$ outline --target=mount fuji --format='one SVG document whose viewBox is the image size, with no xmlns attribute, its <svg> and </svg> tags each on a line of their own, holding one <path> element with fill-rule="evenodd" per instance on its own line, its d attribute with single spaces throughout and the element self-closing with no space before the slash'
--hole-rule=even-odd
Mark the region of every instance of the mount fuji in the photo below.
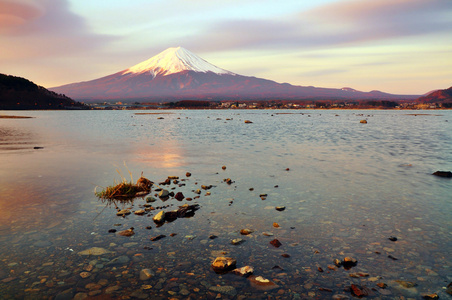
<svg viewBox="0 0 452 300">
<path fill-rule="evenodd" d="M 272 81 L 255 77 L 243 76 L 223 69 L 211 64 L 183 47 L 170 48 L 147 60 L 127 69 L 105 77 L 89 81 L 69 84 L 49 89 L 80 101 L 93 102 L 111 100 L 151 102 L 162 101 L 193 100 L 257 100 L 292 99 L 297 100 L 308 99 L 312 100 L 321 99 L 335 100 L 340 99 L 406 99 L 417 97 L 393 95 L 377 91 L 367 92 L 360 92 L 350 88 L 337 89 L 295 86 L 286 83 L 282 84 Z"/>
</svg>

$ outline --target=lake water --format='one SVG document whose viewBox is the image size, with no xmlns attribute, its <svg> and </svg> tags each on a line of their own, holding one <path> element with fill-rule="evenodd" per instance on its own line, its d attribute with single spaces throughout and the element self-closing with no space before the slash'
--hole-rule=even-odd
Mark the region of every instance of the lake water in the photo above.
<svg viewBox="0 0 452 300">
<path fill-rule="evenodd" d="M 452 111 L 252 110 L 182 111 L 79 111 L 1 111 L 0 115 L 21 115 L 34 117 L 30 119 L 0 119 L 0 299 L 83 299 L 88 296 L 106 299 L 263 299 L 343 299 L 351 298 L 350 285 L 357 285 L 370 295 L 365 298 L 388 299 L 419 299 L 423 293 L 437 293 L 441 299 L 447 299 L 446 287 L 452 280 L 452 179 L 431 176 L 436 170 L 452 171 Z M 144 215 L 134 215 L 133 211 L 145 208 L 146 196 L 127 203 L 102 201 L 95 196 L 94 191 L 121 181 L 122 177 L 136 181 L 142 174 L 157 184 L 172 176 L 179 176 L 179 183 L 160 187 L 194 199 L 178 201 L 173 198 L 147 203 L 155 208 Z M 252 266 L 255 274 L 273 282 L 275 289 L 265 290 L 250 279 L 229 273 L 216 274 L 210 264 L 219 256 L 235 258 L 238 267 Z M 199 204 L 200 208 L 192 218 L 181 218 L 158 227 L 151 218 L 159 212 L 175 210 L 183 204 Z M 348 256 L 357 260 L 357 265 L 348 270 L 334 265 L 334 259 L 342 260 Z M 107 253 L 99 255 L 83 255 L 79 253 L 94 247 L 102 248 Z M 117 209 L 129 208 L 133 213 L 123 218 L 116 215 Z M 129 237 L 120 236 L 118 232 L 133 227 L 135 234 Z M 240 235 L 241 228 L 253 231 L 250 235 Z M 278 248 L 269 243 L 278 239 L 282 245 Z M 239 245 L 230 244 L 233 239 L 243 239 Z M 201 185 L 213 186 L 208 190 L 201 189 Z M 159 234 L 167 237 L 153 241 Z M 275 210 L 284 205 L 285 211 Z M 224 182 L 229 177 L 233 184 Z"/>
</svg>

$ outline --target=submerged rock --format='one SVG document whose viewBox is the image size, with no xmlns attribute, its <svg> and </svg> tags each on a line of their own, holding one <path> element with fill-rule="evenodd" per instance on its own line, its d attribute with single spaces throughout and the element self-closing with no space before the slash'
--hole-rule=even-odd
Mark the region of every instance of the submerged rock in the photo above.
<svg viewBox="0 0 452 300">
<path fill-rule="evenodd" d="M 236 266 L 236 260 L 232 258 L 228 257 L 217 257 L 214 261 L 211 266 L 216 273 L 221 273 L 226 272 L 235 268 Z"/>
<path fill-rule="evenodd" d="M 253 275 L 248 278 L 251 286 L 252 287 L 259 290 L 264 291 L 269 291 L 277 288 L 280 286 L 275 283 L 269 280 L 264 278 L 261 276 L 255 276 Z"/>
<path fill-rule="evenodd" d="M 241 229 L 240 232 L 241 235 L 248 235 L 252 233 L 253 231 L 253 230 L 245 228 L 246 229 Z"/>
<path fill-rule="evenodd" d="M 235 269 L 231 272 L 237 275 L 239 275 L 245 277 L 252 275 L 254 271 L 253 267 L 249 266 L 243 266 L 245 267 Z"/>
<path fill-rule="evenodd" d="M 118 216 L 122 216 L 129 215 L 131 213 L 130 210 L 126 209 L 124 209 L 119 211 L 115 214 Z"/>
<path fill-rule="evenodd" d="M 154 272 L 153 272 L 149 269 L 142 269 L 139 276 L 140 280 L 144 281 L 149 279 L 153 277 L 155 275 Z"/>
<path fill-rule="evenodd" d="M 244 240 L 239 238 L 235 239 L 234 238 L 231 242 L 231 244 L 236 245 L 238 245 L 244 242 Z"/>
<path fill-rule="evenodd" d="M 131 228 L 123 231 L 118 232 L 119 235 L 123 236 L 127 236 L 127 237 L 131 236 L 135 234 L 133 230 L 134 229 L 132 226 Z"/>
<path fill-rule="evenodd" d="M 439 296 L 435 293 L 431 294 L 422 294 L 422 298 L 424 299 L 431 300 L 435 300 L 439 299 Z"/>
<path fill-rule="evenodd" d="M 93 247 L 82 251 L 77 254 L 82 255 L 101 255 L 106 254 L 113 253 L 113 252 L 103 248 L 97 247 Z"/>
<path fill-rule="evenodd" d="M 209 287 L 209 291 L 210 290 L 217 293 L 224 294 L 230 296 L 236 296 L 237 294 L 237 293 L 236 289 L 232 286 L 213 286 Z"/>
<path fill-rule="evenodd" d="M 275 240 L 270 241 L 270 244 L 277 248 L 278 248 L 282 245 L 280 241 L 277 239 L 273 239 Z"/>
<path fill-rule="evenodd" d="M 441 177 L 452 178 L 452 172 L 450 171 L 437 171 L 432 174 L 433 175 Z"/>
<path fill-rule="evenodd" d="M 367 287 L 363 287 L 358 285 L 352 284 L 350 288 L 351 290 L 352 295 L 357 297 L 361 297 L 368 296 L 370 292 L 370 291 Z"/>
</svg>

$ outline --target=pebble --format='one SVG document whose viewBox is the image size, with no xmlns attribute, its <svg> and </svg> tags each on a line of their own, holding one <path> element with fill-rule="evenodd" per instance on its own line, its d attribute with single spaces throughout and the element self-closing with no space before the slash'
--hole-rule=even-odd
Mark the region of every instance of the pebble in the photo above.
<svg viewBox="0 0 452 300">
<path fill-rule="evenodd" d="M 270 244 L 277 248 L 278 248 L 282 245 L 280 241 L 277 239 L 273 239 L 275 240 L 270 241 Z"/>
<path fill-rule="evenodd" d="M 153 272 L 149 269 L 142 269 L 139 276 L 140 280 L 144 281 L 149 279 L 153 277 L 154 276 L 155 276 L 154 272 Z"/>
<path fill-rule="evenodd" d="M 239 238 L 235 239 L 234 238 L 231 242 L 231 244 L 236 245 L 238 245 L 244 242 L 244 240 Z"/>
<path fill-rule="evenodd" d="M 122 216 L 129 215 L 131 213 L 130 210 L 126 209 L 124 209 L 119 211 L 115 214 L 118 216 Z"/>
<path fill-rule="evenodd" d="M 237 293 L 236 289 L 232 286 L 213 286 L 209 287 L 209 290 L 222 294 L 228 295 L 233 297 L 237 295 Z"/>
<path fill-rule="evenodd" d="M 236 260 L 232 258 L 228 257 L 217 257 L 211 265 L 214 271 L 217 272 L 223 272 L 234 269 L 236 265 Z"/>
<path fill-rule="evenodd" d="M 81 278 L 87 278 L 91 276 L 91 273 L 89 272 L 82 272 L 79 274 Z"/>
</svg>

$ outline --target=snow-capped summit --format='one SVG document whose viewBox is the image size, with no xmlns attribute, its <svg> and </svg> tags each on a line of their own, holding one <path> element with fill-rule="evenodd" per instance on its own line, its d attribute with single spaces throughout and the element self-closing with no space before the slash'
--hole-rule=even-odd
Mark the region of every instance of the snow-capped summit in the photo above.
<svg viewBox="0 0 452 300">
<path fill-rule="evenodd" d="M 139 74 L 141 73 L 150 72 L 154 77 L 158 75 L 164 76 L 181 72 L 186 70 L 205 73 L 212 72 L 221 75 L 226 74 L 231 75 L 235 75 L 235 74 L 226 70 L 217 67 L 209 63 L 203 59 L 182 47 L 172 47 L 174 48 L 169 48 L 153 57 L 145 61 L 133 66 L 128 69 L 123 71 L 123 74 Z"/>
</svg>

